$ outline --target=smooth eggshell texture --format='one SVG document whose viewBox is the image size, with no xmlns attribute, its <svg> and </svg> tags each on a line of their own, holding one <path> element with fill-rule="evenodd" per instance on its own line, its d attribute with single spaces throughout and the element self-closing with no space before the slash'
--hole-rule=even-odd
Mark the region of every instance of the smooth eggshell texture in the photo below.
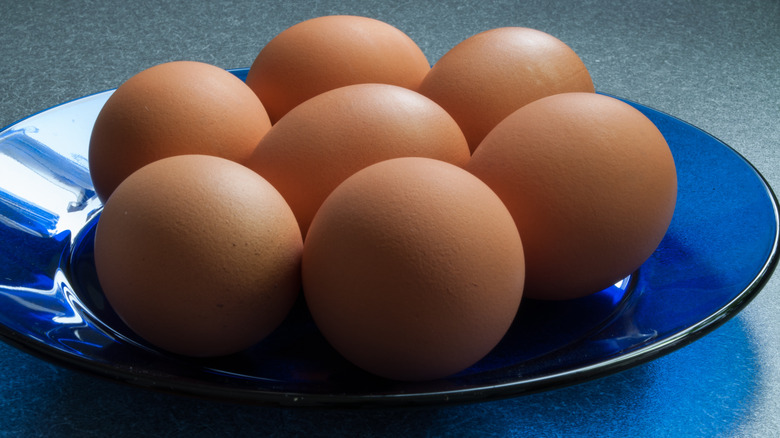
<svg viewBox="0 0 780 438">
<path fill-rule="evenodd" d="M 256 173 L 232 161 L 212 156 L 180 155 L 159 160 L 141 168 L 121 183 L 105 205 L 98 222 L 95 239 L 95 263 L 100 284 L 110 304 L 126 324 L 140 336 L 158 347 L 179 354 L 194 356 L 217 356 L 237 352 L 257 343 L 277 327 L 286 316 L 300 292 L 300 260 L 302 252 L 302 239 L 293 214 L 279 193 Z"/>
<path fill-rule="evenodd" d="M 302 272 L 305 298 L 317 325 L 329 342 L 346 358 L 365 370 L 386 378 L 402 380 L 423 380 L 439 378 L 461 371 L 484 357 L 503 337 L 514 319 L 522 296 L 524 276 L 523 246 L 512 218 L 499 198 L 483 183 L 461 168 L 442 161 L 424 158 L 408 157 L 384 161 L 365 168 L 344 181 L 327 199 L 315 217 L 304 245 Z"/>
<path fill-rule="evenodd" d="M 312 218 L 325 198 L 336 186 L 353 173 L 369 165 L 386 159 L 408 156 L 418 156 L 438 159 L 462 166 L 469 160 L 470 154 L 466 141 L 457 124 L 448 113 L 431 100 L 411 90 L 387 84 L 356 84 L 325 92 L 297 106 L 271 128 L 246 164 L 273 184 L 285 198 L 295 213 L 304 237 Z"/>
<path fill-rule="evenodd" d="M 418 91 L 434 100 L 447 110 L 460 125 L 473 151 L 488 132 L 503 119 L 517 109 L 541 97 L 564 92 L 594 92 L 594 86 L 589 73 L 581 59 L 569 46 L 555 37 L 539 30 L 519 27 L 503 27 L 482 32 L 466 39 L 451 49 L 436 62 L 419 87 Z"/>
<path fill-rule="evenodd" d="M 320 93 L 343 86 L 360 83 L 383 83 L 416 89 L 430 68 L 427 58 L 415 42 L 399 29 L 387 23 L 372 18 L 344 15 L 333 15 L 314 18 L 296 24 L 282 31 L 262 48 L 250 68 L 246 82 L 257 94 L 266 107 L 271 119 L 274 123 L 295 106 Z"/>
<path fill-rule="evenodd" d="M 505 203 L 513 216 L 524 242 L 527 273 L 525 297 L 543 299 L 569 299 L 587 295 L 608 287 L 636 270 L 656 249 L 669 227 L 676 204 L 677 180 L 673 157 L 663 136 L 651 121 L 635 108 L 612 97 L 591 93 L 566 93 L 540 99 L 514 112 L 491 131 L 474 153 L 466 168 L 489 185 Z"/>
<path fill-rule="evenodd" d="M 136 74 L 122 84 L 109 98 L 97 117 L 91 136 L 89 147 L 89 164 L 92 181 L 99 198 L 104 202 L 122 180 L 144 165 L 161 158 L 184 154 L 203 154 L 217 156 L 239 162 L 245 160 L 271 125 L 267 113 L 257 97 L 242 81 L 227 71 L 209 64 L 191 61 L 174 61 L 153 66 Z"/>
</svg>

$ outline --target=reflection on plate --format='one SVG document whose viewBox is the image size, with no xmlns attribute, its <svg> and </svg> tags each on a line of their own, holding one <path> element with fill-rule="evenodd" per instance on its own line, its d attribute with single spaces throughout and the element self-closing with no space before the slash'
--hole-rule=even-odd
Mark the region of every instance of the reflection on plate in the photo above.
<svg viewBox="0 0 780 438">
<path fill-rule="evenodd" d="M 602 376 L 654 359 L 701 337 L 739 312 L 762 288 L 777 264 L 778 212 L 776 196 L 753 167 L 727 145 L 683 121 L 631 102 L 658 126 L 671 147 L 678 170 L 678 205 L 669 231 L 654 255 L 631 276 L 598 294 L 567 302 L 525 301 L 510 332 L 491 354 L 470 368 L 450 378 L 418 383 L 392 382 L 368 375 L 343 360 L 318 333 L 303 303 L 299 303 L 281 327 L 254 348 L 228 357 L 208 359 L 181 358 L 148 346 L 122 324 L 105 301 L 95 278 L 92 249 L 94 229 L 101 207 L 91 185 L 87 165 L 88 139 L 96 116 L 112 90 L 66 103 L 28 118 L 0 131 L 0 336 L 6 342 L 52 362 L 136 385 L 185 394 L 264 404 L 315 406 L 418 405 L 488 400 L 550 389 Z M 247 68 L 232 71 L 244 79 Z"/>
</svg>

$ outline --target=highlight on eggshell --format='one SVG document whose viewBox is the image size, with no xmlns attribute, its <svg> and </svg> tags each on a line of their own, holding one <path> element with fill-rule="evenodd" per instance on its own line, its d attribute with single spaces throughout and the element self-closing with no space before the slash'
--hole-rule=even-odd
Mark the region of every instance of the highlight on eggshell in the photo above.
<svg viewBox="0 0 780 438">
<path fill-rule="evenodd" d="M 257 97 L 247 85 L 228 71 L 206 63 L 191 61 L 173 61 L 153 66 L 135 74 L 116 89 L 99 112 L 92 131 L 89 146 L 89 168 L 94 188 L 100 200 L 105 202 L 122 180 L 141 167 L 161 158 L 184 154 L 203 154 L 217 156 L 239 162 L 244 161 L 271 126 L 267 112 Z"/>
<path fill-rule="evenodd" d="M 496 194 L 483 182 L 458 166 L 431 158 L 405 157 L 382 161 L 362 169 L 348 178 L 331 193 L 315 216 L 304 244 L 302 279 L 305 298 L 317 326 L 334 348 L 355 365 L 377 375 L 396 380 L 426 380 L 444 377 L 459 372 L 479 361 L 497 345 L 513 322 L 523 294 L 524 270 L 523 246 L 512 217 Z"/>
<path fill-rule="evenodd" d="M 430 68 L 430 64 L 422 51 L 412 39 L 399 29 L 382 21 L 366 17 L 346 15 L 333 15 L 314 18 L 296 24 L 282 31 L 262 48 L 250 68 L 246 81 L 265 105 L 273 124 L 292 108 L 306 100 L 326 91 L 343 86 L 361 83 L 381 83 L 416 89 Z"/>
<path fill-rule="evenodd" d="M 670 225 L 676 204 L 677 180 L 674 159 L 662 134 L 646 116 L 630 105 L 612 97 L 593 93 L 562 93 L 540 99 L 520 108 L 497 125 L 485 138 L 474 153 L 466 168 L 492 188 L 503 201 L 513 216 L 523 240 L 526 253 L 526 297 L 555 300 L 578 298 L 606 288 L 635 271 L 657 248 Z"/>
<path fill-rule="evenodd" d="M 313 97 L 294 108 L 277 122 L 262 139 L 246 164 L 274 185 L 286 199 L 296 216 L 304 236 L 315 213 L 328 194 L 340 183 L 361 168 L 386 159 L 408 156 L 436 158 L 460 166 L 464 166 L 471 156 L 466 140 L 457 124 L 447 112 L 434 102 L 418 93 L 399 86 L 383 84 L 356 84 L 331 90 Z"/>
<path fill-rule="evenodd" d="M 451 114 L 461 127 L 473 151 L 489 131 L 513 111 L 539 98 L 565 92 L 594 92 L 594 86 L 586 66 L 572 48 L 554 36 L 538 30 L 520 27 L 504 27 L 485 31 L 469 37 L 452 48 L 437 61 L 421 83 L 418 91 L 435 101 Z"/>
</svg>

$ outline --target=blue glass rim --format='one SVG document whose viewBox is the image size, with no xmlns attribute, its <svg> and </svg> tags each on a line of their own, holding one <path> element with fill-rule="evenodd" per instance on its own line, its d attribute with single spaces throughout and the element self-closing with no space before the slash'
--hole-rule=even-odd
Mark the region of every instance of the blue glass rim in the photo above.
<svg viewBox="0 0 780 438">
<path fill-rule="evenodd" d="M 583 382 L 610 374 L 650 361 L 695 341 L 721 325 L 738 313 L 757 295 L 772 275 L 778 261 L 778 200 L 762 175 L 740 154 L 724 143 L 679 119 L 633 102 L 626 101 L 650 117 L 663 132 L 677 128 L 706 140 L 706 145 L 728 152 L 735 161 L 745 165 L 737 176 L 752 180 L 763 206 L 762 210 L 768 219 L 763 225 L 772 239 L 763 243 L 766 247 L 762 262 L 751 267 L 755 272 L 738 291 L 718 305 L 716 309 L 667 335 L 641 343 L 591 363 L 575 364 L 571 367 L 526 377 L 495 379 L 473 379 L 467 374 L 450 381 L 406 385 L 402 384 L 385 385 L 359 377 L 358 383 L 369 382 L 368 391 L 352 388 L 343 392 L 311 390 L 303 383 L 300 390 L 274 390 L 272 385 L 242 384 L 258 376 L 242 376 L 238 373 L 218 372 L 219 378 L 205 379 L 199 373 L 182 372 L 179 359 L 172 360 L 170 368 L 161 369 L 120 366 L 100 358 L 63 349 L 44 336 L 31 332 L 23 332 L 5 323 L 0 323 L 0 338 L 19 349 L 55 364 L 133 385 L 175 393 L 233 401 L 272 405 L 299 406 L 361 407 L 372 406 L 414 406 L 486 401 L 543 391 Z M 616 297 L 611 308 L 590 329 L 596 332 L 621 316 L 627 300 L 641 300 L 651 289 L 640 292 L 642 282 L 656 273 L 643 267 L 620 287 L 604 294 Z M 71 287 L 72 295 L 58 300 L 58 305 L 65 303 L 74 312 L 110 331 L 113 323 L 105 323 L 90 305 L 89 301 L 77 287 Z M 92 215 L 70 238 L 74 240 L 67 253 L 72 255 L 80 243 L 88 242 L 90 228 L 98 217 Z M 61 258 L 59 267 L 66 274 L 68 286 L 79 283 L 72 271 L 73 260 L 71 256 Z M 0 131 L 0 143 L 3 134 L 40 114 L 58 111 L 62 104 L 19 121 Z M 506 363 L 488 371 L 495 374 L 523 364 Z M 248 69 L 235 69 L 230 71 L 243 80 Z M 140 350 L 148 348 L 130 338 L 126 340 Z M 103 92 L 77 99 L 72 102 L 107 93 Z M 125 333 L 119 328 L 114 334 L 121 338 Z M 0 251 L 12 250 L 0 247 Z"/>
</svg>

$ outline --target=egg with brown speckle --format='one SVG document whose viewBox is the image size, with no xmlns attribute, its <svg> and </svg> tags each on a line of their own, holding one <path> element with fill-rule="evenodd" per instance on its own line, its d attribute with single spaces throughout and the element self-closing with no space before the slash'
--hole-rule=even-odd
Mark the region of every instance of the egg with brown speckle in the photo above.
<svg viewBox="0 0 780 438">
<path fill-rule="evenodd" d="M 665 235 L 672 219 L 676 203 L 677 181 L 674 158 L 662 134 L 646 116 L 630 105 L 615 98 L 593 93 L 562 93 L 537 100 L 512 113 L 490 132 L 476 150 L 466 168 L 492 188 L 504 202 L 514 218 L 523 241 L 526 254 L 526 297 L 541 299 L 569 299 L 585 296 L 608 287 L 635 271 L 655 250 Z"/>
<path fill-rule="evenodd" d="M 427 58 L 414 41 L 398 28 L 377 19 L 348 15 L 332 15 L 313 18 L 293 25 L 278 34 L 261 49 L 249 70 L 246 82 L 257 94 L 266 107 L 273 124 L 298 104 L 328 90 L 359 83 L 381 83 L 416 89 L 430 68 Z"/>
<path fill-rule="evenodd" d="M 506 333 L 516 315 L 523 294 L 524 274 L 523 244 L 511 216 L 497 195 L 484 183 L 460 167 L 439 160 L 417 157 L 405 157 L 383 161 L 364 168 L 348 178 L 331 193 L 313 219 L 304 247 L 302 270 L 304 294 L 316 324 L 330 343 L 352 363 L 374 374 L 395 380 L 425 380 L 445 377 L 471 366 L 490 352 Z"/>
<path fill-rule="evenodd" d="M 502 27 L 481 32 L 464 40 L 451 49 L 436 62 L 417 90 L 438 103 L 451 114 L 461 127 L 473 151 L 488 132 L 503 119 L 517 109 L 537 99 L 550 95 L 565 92 L 594 92 L 594 86 L 588 70 L 577 54 L 561 40 L 543 31 L 520 27 Z"/>
<path fill-rule="evenodd" d="M 246 164 L 274 185 L 293 209 L 305 238 L 311 220 L 327 195 L 343 180 L 364 167 L 386 159 L 408 156 L 435 158 L 460 166 L 464 166 L 470 157 L 468 146 L 461 130 L 449 114 L 433 101 L 415 92 L 402 87 L 385 84 L 356 84 L 331 90 L 311 98 L 294 108 L 273 126 L 259 144 Z"/>
<path fill-rule="evenodd" d="M 271 125 L 267 113 L 258 98 L 246 84 L 228 71 L 206 63 L 190 61 L 174 61 L 153 66 L 136 74 L 119 86 L 109 98 L 97 116 L 91 135 L 89 146 L 89 170 L 95 190 L 101 201 L 105 202 L 119 183 L 137 169 L 158 159 L 180 154 L 201 154 L 217 156 L 239 162 L 245 160 Z"/>
<path fill-rule="evenodd" d="M 266 181 L 252 171 L 230 160 L 206 155 L 179 155 L 158 160 L 135 171 L 120 184 L 104 206 L 97 225 L 94 245 L 97 276 L 108 302 L 130 329 L 150 343 L 170 352 L 191 356 L 219 356 L 241 351 L 260 341 L 277 327 L 286 316 L 300 292 L 300 260 L 302 252 L 302 238 L 292 211 L 278 192 Z"/>
</svg>

